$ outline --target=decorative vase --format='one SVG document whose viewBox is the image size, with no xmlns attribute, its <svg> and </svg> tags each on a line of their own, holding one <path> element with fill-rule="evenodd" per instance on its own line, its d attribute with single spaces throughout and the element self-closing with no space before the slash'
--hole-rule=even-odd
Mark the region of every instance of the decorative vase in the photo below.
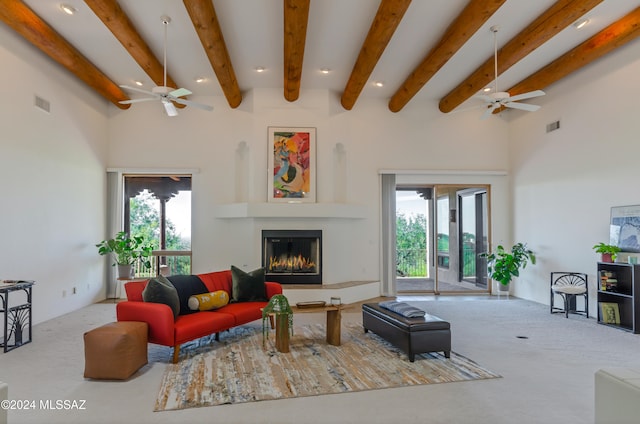
<svg viewBox="0 0 640 424">
<path fill-rule="evenodd" d="M 119 279 L 123 279 L 132 278 L 133 276 L 133 265 L 131 264 L 119 264 L 117 265 L 118 271 L 118 277 Z"/>
</svg>

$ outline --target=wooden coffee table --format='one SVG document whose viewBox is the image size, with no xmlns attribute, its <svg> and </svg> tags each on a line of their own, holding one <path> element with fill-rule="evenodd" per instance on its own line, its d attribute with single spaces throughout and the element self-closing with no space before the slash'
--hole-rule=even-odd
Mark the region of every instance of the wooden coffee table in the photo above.
<svg viewBox="0 0 640 424">
<path fill-rule="evenodd" d="M 339 346 L 341 343 L 341 305 L 328 305 L 324 306 L 317 306 L 300 308 L 296 306 L 291 307 L 294 314 L 299 313 L 311 313 L 326 312 L 326 340 L 329 345 Z M 288 321 L 287 314 L 273 314 L 275 317 L 275 331 L 276 349 L 280 352 L 289 352 L 289 340 Z"/>
<path fill-rule="evenodd" d="M 294 313 L 301 313 L 326 312 L 326 340 L 329 345 L 339 346 L 341 343 L 341 305 L 324 305 L 326 306 L 308 307 L 302 308 L 295 306 L 291 307 Z"/>
</svg>

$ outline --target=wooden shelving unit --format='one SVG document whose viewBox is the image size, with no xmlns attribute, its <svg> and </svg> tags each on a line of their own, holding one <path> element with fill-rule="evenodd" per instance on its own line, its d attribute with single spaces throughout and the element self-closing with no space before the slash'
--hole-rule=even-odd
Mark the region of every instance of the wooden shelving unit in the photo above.
<svg viewBox="0 0 640 424">
<path fill-rule="evenodd" d="M 598 322 L 605 325 L 617 328 L 637 334 L 640 333 L 640 311 L 639 307 L 640 295 L 639 281 L 640 277 L 640 265 L 620 263 L 610 263 L 600 262 L 597 264 L 598 274 L 598 291 L 597 295 L 598 305 Z M 605 310 L 609 309 L 606 304 L 610 304 L 617 305 L 619 319 L 619 323 L 611 322 L 611 319 L 603 316 L 603 304 L 605 304 Z M 615 284 L 611 284 L 603 283 L 602 278 L 607 277 L 608 281 L 615 280 Z"/>
</svg>

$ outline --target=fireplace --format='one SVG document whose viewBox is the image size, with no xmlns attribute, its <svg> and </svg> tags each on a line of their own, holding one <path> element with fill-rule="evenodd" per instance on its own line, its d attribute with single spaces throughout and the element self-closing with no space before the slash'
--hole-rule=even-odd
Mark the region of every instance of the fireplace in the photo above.
<svg viewBox="0 0 640 424">
<path fill-rule="evenodd" d="M 267 281 L 274 281 L 283 284 L 322 284 L 322 253 L 322 230 L 262 230 L 262 265 L 265 269 L 265 276 Z"/>
</svg>

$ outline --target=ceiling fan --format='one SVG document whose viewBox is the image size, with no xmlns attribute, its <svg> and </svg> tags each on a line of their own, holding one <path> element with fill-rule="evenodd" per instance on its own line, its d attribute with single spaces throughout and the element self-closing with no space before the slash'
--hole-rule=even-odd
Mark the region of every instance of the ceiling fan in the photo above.
<svg viewBox="0 0 640 424">
<path fill-rule="evenodd" d="M 496 26 L 492 26 L 490 29 L 494 35 L 494 68 L 495 72 L 494 87 L 493 93 L 477 95 L 476 97 L 484 100 L 486 109 L 480 119 L 487 119 L 493 112 L 495 110 L 501 107 L 505 107 L 523 110 L 532 112 L 538 110 L 541 106 L 522 103 L 518 103 L 517 101 L 541 96 L 546 94 L 541 90 L 537 90 L 512 96 L 507 92 L 498 91 L 497 49 L 497 33 L 500 27 Z"/>
<path fill-rule="evenodd" d="M 160 100 L 162 103 L 168 116 L 178 116 L 177 110 L 172 102 L 194 107 L 209 111 L 213 110 L 212 106 L 206 105 L 180 98 L 182 96 L 186 96 L 192 94 L 190 90 L 183 88 L 175 89 L 167 86 L 166 79 L 167 69 L 166 62 L 167 27 L 172 18 L 162 15 L 161 19 L 164 26 L 164 61 L 163 65 L 164 73 L 164 79 L 163 86 L 156 86 L 150 91 L 124 85 L 120 85 L 120 87 L 130 91 L 138 92 L 152 96 L 143 98 L 120 101 L 121 104 L 129 104 L 150 101 L 155 101 Z"/>
</svg>

